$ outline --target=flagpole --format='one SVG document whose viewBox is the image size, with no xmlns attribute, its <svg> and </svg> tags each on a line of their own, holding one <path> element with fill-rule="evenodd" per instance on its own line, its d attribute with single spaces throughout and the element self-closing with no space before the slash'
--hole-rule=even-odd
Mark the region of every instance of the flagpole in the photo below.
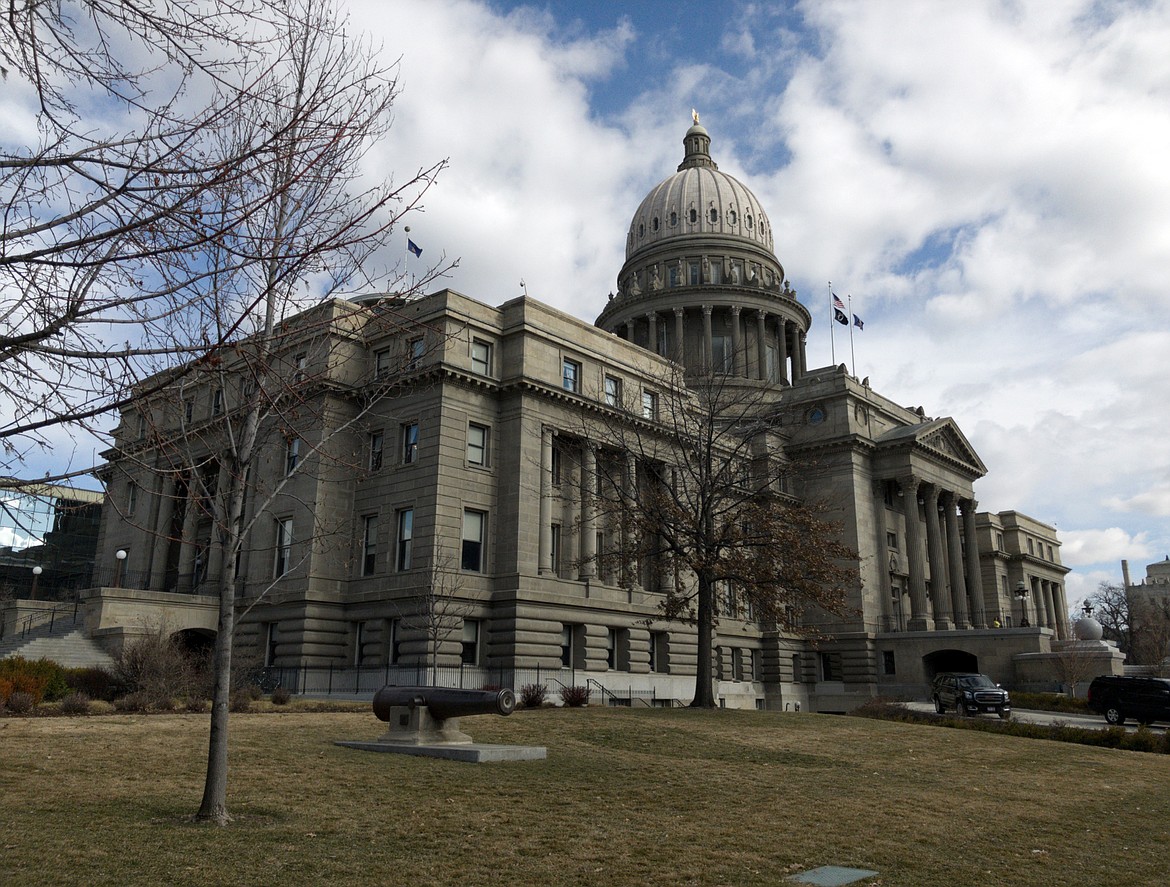
<svg viewBox="0 0 1170 887">
<path fill-rule="evenodd" d="M 852 310 L 852 299 L 851 294 L 847 294 L 848 314 L 850 320 L 849 327 L 852 374 L 856 379 L 856 369 L 854 345 L 854 336 L 853 331 L 854 323 L 852 319 L 854 316 Z"/>
<path fill-rule="evenodd" d="M 409 247 L 410 240 L 409 235 L 411 229 L 409 225 L 404 227 L 404 232 L 407 236 L 404 245 L 404 277 L 410 280 L 409 261 L 409 256 L 410 252 Z M 408 292 L 414 289 L 412 279 L 408 286 Z"/>
<path fill-rule="evenodd" d="M 832 365 L 836 367 L 835 352 L 835 339 L 834 335 L 835 319 L 833 312 L 832 291 L 831 280 L 828 283 L 828 323 L 830 331 L 831 347 L 831 355 Z"/>
</svg>

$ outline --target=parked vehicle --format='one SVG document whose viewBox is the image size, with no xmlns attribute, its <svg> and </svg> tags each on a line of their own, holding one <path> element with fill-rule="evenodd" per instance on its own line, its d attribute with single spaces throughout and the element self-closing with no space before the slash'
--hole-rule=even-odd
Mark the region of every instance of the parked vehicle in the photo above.
<svg viewBox="0 0 1170 887">
<path fill-rule="evenodd" d="M 1099 676 L 1091 682 L 1088 693 L 1088 704 L 1090 709 L 1103 715 L 1110 725 L 1122 725 L 1128 717 L 1142 724 L 1149 724 L 1155 721 L 1170 721 L 1170 679 L 1151 677 Z"/>
<path fill-rule="evenodd" d="M 937 674 L 932 685 L 932 695 L 936 711 L 941 714 L 952 707 L 960 715 L 969 715 L 984 712 L 993 712 L 1003 719 L 1011 718 L 1011 704 L 1009 694 L 987 676 L 973 673 L 945 673 Z"/>
</svg>

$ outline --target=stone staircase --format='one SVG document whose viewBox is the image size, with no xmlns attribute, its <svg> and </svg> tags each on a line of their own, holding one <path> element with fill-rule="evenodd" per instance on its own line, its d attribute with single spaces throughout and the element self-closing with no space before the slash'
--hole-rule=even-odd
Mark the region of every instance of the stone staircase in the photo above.
<svg viewBox="0 0 1170 887">
<path fill-rule="evenodd" d="M 113 666 L 112 658 L 95 642 L 86 636 L 78 621 L 71 618 L 58 618 L 52 626 L 44 625 L 36 627 L 23 636 L 17 635 L 0 639 L 0 659 L 16 656 L 31 660 L 50 659 L 65 667 L 72 668 L 99 667 L 108 669 Z"/>
</svg>

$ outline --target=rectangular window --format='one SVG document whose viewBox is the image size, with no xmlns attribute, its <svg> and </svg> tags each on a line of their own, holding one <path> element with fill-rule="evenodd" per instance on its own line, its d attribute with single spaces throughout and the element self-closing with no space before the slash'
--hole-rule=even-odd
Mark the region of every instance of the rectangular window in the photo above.
<svg viewBox="0 0 1170 887">
<path fill-rule="evenodd" d="M 471 348 L 471 356 L 472 370 L 482 375 L 490 375 L 491 369 L 491 363 L 492 349 L 489 343 L 479 340 L 473 340 Z"/>
<path fill-rule="evenodd" d="M 561 638 L 561 667 L 568 668 L 572 667 L 573 661 L 573 626 L 566 625 L 562 627 Z"/>
<path fill-rule="evenodd" d="M 138 486 L 131 480 L 127 486 L 126 517 L 132 517 L 136 510 L 138 494 Z"/>
<path fill-rule="evenodd" d="M 353 644 L 354 653 L 353 660 L 354 667 L 360 667 L 363 662 L 364 632 L 364 622 L 360 621 L 352 622 Z"/>
<path fill-rule="evenodd" d="M 896 675 L 896 669 L 895 654 L 893 650 L 888 650 L 882 652 L 883 658 L 883 673 L 886 675 Z"/>
<path fill-rule="evenodd" d="M 424 339 L 420 337 L 408 341 L 408 356 L 406 368 L 409 370 L 417 369 L 421 362 L 424 352 L 425 346 Z"/>
<path fill-rule="evenodd" d="M 1029 555 L 1034 554 L 1033 540 L 1030 538 L 1027 539 L 1027 547 Z"/>
<path fill-rule="evenodd" d="M 766 380 L 776 382 L 779 378 L 779 357 L 777 347 L 769 343 L 766 347 Z"/>
<path fill-rule="evenodd" d="M 712 344 L 712 369 L 717 372 L 729 372 L 731 368 L 732 355 L 731 338 L 725 335 L 713 335 L 711 340 Z"/>
<path fill-rule="evenodd" d="M 136 438 L 140 440 L 144 439 L 146 435 L 146 427 L 147 423 L 145 414 L 137 414 L 136 423 Z"/>
<path fill-rule="evenodd" d="M 488 452 L 490 432 L 486 426 L 472 423 L 468 427 L 467 450 L 467 460 L 470 465 L 484 467 L 488 466 Z"/>
<path fill-rule="evenodd" d="M 223 411 L 223 391 L 221 388 L 217 388 L 213 391 L 212 404 L 212 415 L 215 416 L 221 415 Z"/>
<path fill-rule="evenodd" d="M 551 465 L 552 483 L 559 486 L 562 482 L 562 456 L 560 448 L 554 445 L 551 451 Z"/>
<path fill-rule="evenodd" d="M 418 452 L 419 427 L 417 422 L 404 424 L 402 427 L 402 460 L 403 464 L 411 464 L 416 461 Z"/>
<path fill-rule="evenodd" d="M 400 657 L 400 624 L 398 619 L 388 619 L 383 622 L 385 658 L 388 665 L 398 664 Z"/>
<path fill-rule="evenodd" d="M 996 544 L 997 550 L 1001 551 L 1005 550 L 1004 545 L 1004 538 L 1002 533 L 996 533 Z"/>
<path fill-rule="evenodd" d="M 264 666 L 271 666 L 275 665 L 277 656 L 278 628 L 275 622 L 265 623 L 265 641 Z"/>
<path fill-rule="evenodd" d="M 644 390 L 642 393 L 642 417 L 648 419 L 656 419 L 658 414 L 658 399 L 656 394 Z"/>
<path fill-rule="evenodd" d="M 370 576 L 376 571 L 377 551 L 377 541 L 378 519 L 377 515 L 364 516 L 362 570 L 362 576 Z"/>
<path fill-rule="evenodd" d="M 791 655 L 792 678 L 793 682 L 803 682 L 803 669 L 800 655 L 795 653 Z"/>
<path fill-rule="evenodd" d="M 668 635 L 664 632 L 650 632 L 650 671 L 656 673 L 668 673 Z"/>
<path fill-rule="evenodd" d="M 681 282 L 679 278 L 679 265 L 671 263 L 668 267 L 668 276 L 669 286 L 673 288 L 680 285 Z"/>
<path fill-rule="evenodd" d="M 369 461 L 369 470 L 376 471 L 381 469 L 383 462 L 384 434 L 381 430 L 371 433 L 369 448 L 370 452 Z"/>
<path fill-rule="evenodd" d="M 299 353 L 294 358 L 294 366 L 293 381 L 297 383 L 304 381 L 307 362 L 307 354 L 303 353 Z"/>
<path fill-rule="evenodd" d="M 1049 561 L 1054 561 L 1053 551 L 1052 546 L 1048 545 L 1047 548 L 1047 557 Z"/>
<path fill-rule="evenodd" d="M 550 563 L 550 568 L 554 575 L 559 575 L 560 571 L 561 555 L 561 526 L 558 524 L 553 524 L 551 528 Z"/>
<path fill-rule="evenodd" d="M 656 330 L 656 353 L 663 355 L 667 355 L 668 341 L 667 328 L 666 324 L 662 323 L 657 325 Z"/>
<path fill-rule="evenodd" d="M 184 418 L 187 423 L 189 423 L 193 420 L 194 404 L 194 399 L 186 399 L 184 402 Z"/>
<path fill-rule="evenodd" d="M 412 560 L 413 518 L 413 509 L 401 509 L 397 514 L 396 571 L 401 572 L 411 570 Z"/>
<path fill-rule="evenodd" d="M 480 623 L 476 620 L 465 620 L 463 626 L 461 648 L 461 664 L 474 666 L 479 665 L 479 643 Z"/>
<path fill-rule="evenodd" d="M 700 265 L 697 261 L 688 263 L 689 283 L 694 286 L 700 285 Z"/>
<path fill-rule="evenodd" d="M 821 677 L 823 681 L 842 681 L 841 656 L 840 652 L 821 652 L 820 656 L 822 675 Z"/>
<path fill-rule="evenodd" d="M 273 578 L 278 578 L 286 574 L 290 568 L 291 556 L 291 549 L 293 538 L 293 518 L 276 519 L 275 536 L 276 536 Z"/>
<path fill-rule="evenodd" d="M 606 653 L 607 669 L 614 670 L 617 666 L 617 630 L 613 628 L 607 629 L 606 646 Z"/>
<path fill-rule="evenodd" d="M 464 571 L 476 572 L 484 572 L 484 548 L 486 517 L 485 512 L 469 509 L 465 509 L 463 515 L 461 567 Z"/>
<path fill-rule="evenodd" d="M 897 534 L 892 532 L 887 532 L 887 547 L 891 549 L 896 550 L 898 546 L 898 541 Z"/>
<path fill-rule="evenodd" d="M 566 358 L 563 362 L 563 389 L 579 394 L 580 390 L 581 363 Z"/>
<path fill-rule="evenodd" d="M 299 462 L 300 438 L 291 438 L 286 440 L 285 461 L 285 465 L 284 470 L 285 476 L 291 475 L 297 468 Z"/>
<path fill-rule="evenodd" d="M 612 407 L 619 408 L 622 406 L 622 381 L 617 377 L 606 375 L 604 381 L 604 394 L 606 404 Z"/>
<path fill-rule="evenodd" d="M 391 352 L 389 348 L 385 348 L 375 351 L 375 374 L 378 379 L 389 375 L 391 368 Z"/>
</svg>

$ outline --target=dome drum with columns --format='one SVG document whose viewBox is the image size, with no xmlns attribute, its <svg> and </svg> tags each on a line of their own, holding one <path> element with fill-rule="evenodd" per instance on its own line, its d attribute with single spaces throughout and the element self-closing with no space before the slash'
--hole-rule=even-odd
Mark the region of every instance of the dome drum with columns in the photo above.
<svg viewBox="0 0 1170 887">
<path fill-rule="evenodd" d="M 720 171 L 709 154 L 710 137 L 697 120 L 684 137 L 685 156 L 677 172 L 654 187 L 635 212 L 627 237 L 626 260 L 618 277 L 618 290 L 595 323 L 619 336 L 682 363 L 690 375 L 714 369 L 747 379 L 782 384 L 794 380 L 805 370 L 804 339 L 812 320 L 808 310 L 799 303 L 774 252 L 771 225 L 756 196 L 735 178 Z"/>
</svg>

